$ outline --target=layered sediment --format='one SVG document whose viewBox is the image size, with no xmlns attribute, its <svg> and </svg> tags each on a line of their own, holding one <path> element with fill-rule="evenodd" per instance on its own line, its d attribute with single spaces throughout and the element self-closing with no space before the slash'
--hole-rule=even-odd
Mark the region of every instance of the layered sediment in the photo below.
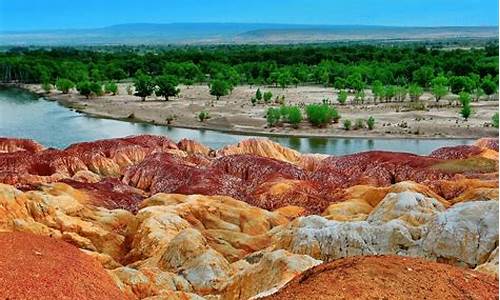
<svg viewBox="0 0 500 300">
<path fill-rule="evenodd" d="M 32 140 L 0 139 L 0 232 L 18 232 L 51 237 L 46 242 L 70 244 L 112 281 L 114 290 L 104 284 L 96 286 L 134 299 L 248 299 L 277 293 L 277 297 L 308 289 L 308 281 L 299 281 L 301 274 L 312 274 L 321 279 L 324 273 L 331 277 L 349 267 L 354 280 L 367 280 L 355 275 L 357 268 L 387 269 L 391 276 L 373 278 L 373 289 L 389 298 L 404 290 L 410 282 L 421 277 L 438 281 L 443 289 L 462 275 L 482 279 L 471 282 L 456 281 L 460 287 L 440 294 L 430 289 L 428 297 L 455 297 L 487 299 L 494 293 L 498 263 L 498 140 L 482 139 L 474 145 L 436 149 L 428 157 L 404 153 L 374 151 L 344 156 L 304 155 L 264 139 L 250 139 L 222 149 L 211 149 L 194 141 L 182 140 L 177 143 L 165 137 L 151 136 L 136 136 L 76 144 L 64 149 L 47 149 Z M 391 283 L 405 269 L 416 265 L 420 269 L 398 285 Z M 17 270 L 10 270 L 0 279 L 17 277 Z M 426 276 L 434 267 L 444 271 L 433 277 Z M 384 293 L 384 281 L 394 288 Z M 344 258 L 370 256 L 368 260 Z M 421 258 L 414 261 L 400 256 Z M 357 298 L 348 291 L 345 297 Z"/>
</svg>

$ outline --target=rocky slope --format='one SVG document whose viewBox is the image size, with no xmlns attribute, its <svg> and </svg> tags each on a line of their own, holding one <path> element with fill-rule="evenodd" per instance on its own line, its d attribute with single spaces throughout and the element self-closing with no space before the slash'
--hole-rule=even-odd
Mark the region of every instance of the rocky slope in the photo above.
<svg viewBox="0 0 500 300">
<path fill-rule="evenodd" d="M 175 143 L 166 137 L 138 136 L 77 144 L 62 150 L 47 149 L 33 141 L 0 138 L 0 232 L 20 232 L 51 237 L 45 243 L 70 243 L 86 254 L 73 260 L 99 262 L 99 271 L 115 283 L 112 288 L 103 281 L 95 287 L 133 299 L 248 299 L 272 294 L 287 285 L 277 297 L 295 290 L 308 291 L 308 281 L 298 282 L 294 278 L 305 271 L 322 263 L 334 261 L 312 270 L 327 270 L 328 276 L 338 276 L 347 267 L 331 268 L 332 264 L 352 266 L 352 275 L 358 267 L 365 270 L 388 269 L 387 277 L 373 277 L 373 288 L 389 298 L 400 293 L 410 283 L 426 277 L 442 290 L 463 274 L 475 278 L 473 282 L 458 282 L 460 287 L 440 294 L 430 289 L 428 298 L 452 296 L 466 298 L 473 294 L 477 299 L 489 299 L 499 286 L 493 284 L 498 276 L 498 140 L 484 139 L 471 146 L 440 148 L 428 156 L 376 151 L 340 157 L 301 154 L 266 140 L 249 140 L 217 150 L 210 149 L 193 141 L 185 140 Z M 383 254 L 418 257 L 426 260 L 402 259 L 392 256 L 343 263 L 343 258 Z M 402 274 L 407 265 L 418 265 L 422 272 L 412 273 L 408 280 L 395 284 L 393 279 Z M 11 268 L 0 277 L 0 281 L 23 275 L 25 271 Z M 55 263 L 38 267 L 40 272 L 49 272 Z M 444 272 L 428 277 L 429 271 L 438 267 Z M 384 282 L 395 288 L 383 294 Z M 75 285 L 80 280 L 67 276 Z M 0 269 L 9 265 L 0 260 Z M 35 292 L 40 287 L 29 287 Z"/>
</svg>

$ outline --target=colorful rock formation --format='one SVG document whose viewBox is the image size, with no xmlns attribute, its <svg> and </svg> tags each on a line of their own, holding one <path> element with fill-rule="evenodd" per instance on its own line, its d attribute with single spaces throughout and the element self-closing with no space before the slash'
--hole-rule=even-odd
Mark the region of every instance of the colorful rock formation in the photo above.
<svg viewBox="0 0 500 300">
<path fill-rule="evenodd" d="M 167 138 L 152 136 L 133 137 L 76 144 L 63 150 L 47 149 L 32 141 L 0 139 L 0 232 L 20 232 L 48 237 L 47 242 L 60 240 L 78 247 L 82 256 L 99 262 L 116 292 L 133 299 L 248 299 L 272 294 L 283 289 L 284 296 L 295 287 L 304 288 L 293 279 L 308 269 L 324 262 L 334 262 L 314 269 L 340 273 L 342 268 L 329 268 L 340 259 L 357 268 L 387 268 L 395 275 L 411 264 L 423 269 L 408 281 L 426 275 L 434 260 L 445 264 L 437 267 L 447 271 L 432 278 L 445 282 L 474 272 L 465 270 L 460 273 L 452 265 L 498 276 L 498 141 L 481 140 L 474 145 L 438 149 L 428 156 L 376 151 L 339 157 L 304 155 L 266 140 L 254 139 L 218 150 L 212 150 L 193 141 L 183 140 L 176 144 Z M 479 298 L 490 293 L 493 285 L 458 281 L 463 297 L 471 296 L 474 288 L 480 289 Z M 342 258 L 381 254 L 422 257 L 426 262 L 394 258 L 370 260 L 346 260 Z M 451 289 L 442 297 L 459 295 L 459 291 Z M 386 295 L 404 290 L 404 282 Z M 429 297 L 439 295 L 430 290 Z"/>
</svg>

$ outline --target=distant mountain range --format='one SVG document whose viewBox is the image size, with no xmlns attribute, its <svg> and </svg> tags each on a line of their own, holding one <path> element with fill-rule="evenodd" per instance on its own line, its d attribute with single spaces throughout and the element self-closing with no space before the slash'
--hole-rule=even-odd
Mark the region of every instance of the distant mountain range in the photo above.
<svg viewBox="0 0 500 300">
<path fill-rule="evenodd" d="M 143 44 L 147 45 L 166 44 L 209 44 L 232 43 L 238 44 L 251 43 L 302 43 L 348 41 L 385 40 L 397 40 L 404 41 L 427 40 L 462 38 L 498 38 L 498 27 L 492 26 L 464 27 L 402 27 L 358 25 L 309 25 L 275 24 L 223 23 L 179 23 L 163 24 L 136 23 L 132 24 L 122 24 L 102 28 L 88 29 L 23 31 L 0 31 L 0 45 L 4 46 L 9 45 L 25 46 L 30 45 L 54 45 L 58 46 L 67 45 L 134 45 Z"/>
</svg>

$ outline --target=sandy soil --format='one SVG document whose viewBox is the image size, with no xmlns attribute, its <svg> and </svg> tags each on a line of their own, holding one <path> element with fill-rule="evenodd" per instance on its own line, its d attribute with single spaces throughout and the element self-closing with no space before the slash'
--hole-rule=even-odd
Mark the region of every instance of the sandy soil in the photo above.
<svg viewBox="0 0 500 300">
<path fill-rule="evenodd" d="M 403 103 L 386 103 L 374 104 L 370 91 L 366 92 L 367 96 L 364 104 L 355 105 L 350 103 L 351 97 L 346 105 L 337 107 L 343 119 L 348 118 L 354 123 L 356 119 L 366 119 L 372 115 L 376 120 L 375 130 L 362 129 L 346 131 L 342 127 L 342 120 L 337 124 L 332 124 L 325 128 L 314 128 L 305 119 L 297 130 L 286 124 L 281 127 L 267 128 L 265 113 L 268 107 L 279 107 L 278 104 L 262 104 L 252 105 L 250 99 L 254 96 L 257 86 L 238 86 L 229 96 L 221 97 L 220 101 L 215 101 L 215 97 L 209 95 L 208 86 L 200 85 L 187 87 L 182 85 L 180 95 L 167 101 L 156 96 L 148 97 L 144 103 L 139 97 L 127 95 L 127 84 L 119 84 L 119 94 L 114 96 L 108 95 L 92 99 L 87 99 L 79 95 L 74 91 L 66 95 L 54 92 L 47 96 L 81 112 L 105 117 L 149 122 L 159 124 L 167 124 L 167 118 L 175 116 L 171 126 L 194 128 L 201 128 L 245 133 L 308 136 L 392 137 L 433 138 L 454 138 L 467 137 L 472 138 L 497 136 L 499 131 L 491 126 L 491 117 L 498 109 L 498 94 L 489 100 L 485 98 L 478 102 L 472 102 L 474 114 L 467 122 L 459 115 L 460 106 L 456 105 L 449 106 L 449 97 L 436 103 L 430 94 L 425 94 L 420 98 L 427 108 L 425 111 L 412 109 L 412 104 L 408 99 Z M 288 105 L 318 103 L 326 97 L 336 104 L 337 96 L 333 89 L 320 86 L 301 86 L 284 89 L 260 86 L 261 92 L 272 91 L 273 97 L 284 95 Z M 211 118 L 204 122 L 197 121 L 197 114 L 202 111 L 208 111 Z M 37 85 L 24 86 L 35 92 L 42 93 L 41 88 Z"/>
</svg>

